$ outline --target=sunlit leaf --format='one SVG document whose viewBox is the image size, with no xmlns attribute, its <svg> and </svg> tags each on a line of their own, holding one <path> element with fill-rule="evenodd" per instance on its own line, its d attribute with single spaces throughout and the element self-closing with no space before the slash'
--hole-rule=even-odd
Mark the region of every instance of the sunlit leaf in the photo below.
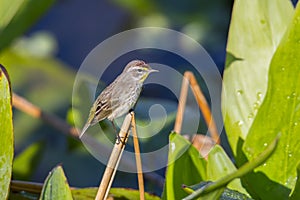
<svg viewBox="0 0 300 200">
<path fill-rule="evenodd" d="M 253 0 L 251 1 L 237 0 L 234 3 L 227 45 L 227 53 L 226 64 L 224 73 L 224 77 L 222 97 L 222 107 L 225 126 L 228 138 L 235 156 L 238 149 L 237 144 L 239 139 L 245 140 L 252 123 L 256 116 L 258 110 L 265 96 L 267 85 L 269 65 L 272 57 L 292 17 L 294 10 L 290 0 Z"/>
<path fill-rule="evenodd" d="M 165 186 L 162 199 L 180 199 L 186 196 L 186 194 L 182 188 L 181 189 L 182 184 L 188 185 L 192 185 L 204 180 L 206 180 L 206 161 L 201 156 L 199 152 L 192 146 L 190 142 L 186 140 L 183 136 L 182 136 L 174 132 L 170 134 L 169 139 L 170 139 L 169 146 L 168 165 L 166 173 L 166 179 Z"/>
<path fill-rule="evenodd" d="M 44 184 L 41 195 L 40 196 L 40 200 L 47 200 L 60 199 L 69 200 L 73 199 L 72 196 L 72 194 L 66 179 L 65 175 L 61 166 L 58 166 L 52 170 L 49 174 L 44 183 Z"/>
<path fill-rule="evenodd" d="M 0 179 L 0 199 L 4 199 L 8 198 L 9 188 L 12 172 L 12 165 L 14 152 L 13 143 L 13 130 L 12 115 L 11 92 L 9 78 L 7 73 L 4 67 L 0 63 L 0 139 Z"/>
<path fill-rule="evenodd" d="M 213 197 L 214 199 L 218 199 L 221 195 L 226 186 L 235 179 L 240 178 L 246 175 L 262 164 L 268 159 L 269 159 L 276 149 L 278 143 L 279 137 L 278 135 L 268 146 L 263 152 L 255 158 L 249 162 L 248 162 L 242 166 L 237 170 L 215 181 L 205 185 L 204 187 L 201 187 L 183 199 L 185 200 L 189 200 L 196 199 L 200 197 L 204 199 L 210 199 Z"/>
<path fill-rule="evenodd" d="M 36 0 L 2 0 L 0 8 L 0 51 L 9 45 L 13 39 L 25 32 L 33 23 L 37 21 L 42 14 L 53 4 L 54 0 L 46 0 L 42 1 Z"/>
<path fill-rule="evenodd" d="M 248 159 L 255 157 L 266 148 L 266 147 L 279 132 L 281 136 L 277 151 L 274 154 L 265 164 L 257 169 L 256 172 L 264 175 L 269 181 L 268 187 L 264 188 L 255 188 L 257 180 L 253 179 L 249 180 L 252 187 L 257 189 L 256 193 L 259 193 L 261 198 L 277 195 L 277 198 L 287 198 L 291 189 L 295 186 L 297 178 L 297 173 L 296 169 L 300 159 L 300 145 L 299 147 L 300 139 L 299 135 L 300 129 L 300 81 L 299 77 L 300 71 L 299 65 L 300 61 L 299 55 L 300 49 L 300 5 L 298 4 L 295 15 L 276 52 L 271 62 L 269 74 L 268 88 L 265 99 L 261 107 L 245 141 L 243 149 Z"/>
<path fill-rule="evenodd" d="M 208 156 L 207 165 L 207 180 L 214 181 L 215 181 L 227 175 L 236 171 L 237 170 L 235 166 L 234 165 L 221 146 L 217 145 L 215 145 L 211 150 Z M 238 191 L 241 193 L 247 194 L 246 190 L 244 188 L 241 184 L 240 179 L 236 179 L 229 183 L 227 187 L 230 189 Z"/>
<path fill-rule="evenodd" d="M 23 0 L 3 0 L 1 1 L 0 12 L 0 32 L 7 26 L 14 16 L 19 9 L 22 4 Z"/>
</svg>

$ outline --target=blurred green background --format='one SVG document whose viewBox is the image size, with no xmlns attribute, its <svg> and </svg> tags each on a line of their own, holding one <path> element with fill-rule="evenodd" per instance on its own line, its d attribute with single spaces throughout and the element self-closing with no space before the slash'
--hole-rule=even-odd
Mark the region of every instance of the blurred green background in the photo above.
<svg viewBox="0 0 300 200">
<path fill-rule="evenodd" d="M 11 79 L 13 91 L 25 97 L 34 104 L 40 107 L 47 112 L 56 114 L 72 124 L 70 112 L 72 97 L 73 82 L 75 77 L 76 71 L 80 66 L 86 55 L 98 44 L 113 35 L 129 29 L 146 26 L 153 26 L 170 28 L 185 33 L 199 42 L 210 54 L 222 73 L 226 54 L 226 41 L 233 1 L 229 0 L 217 1 L 196 0 L 186 1 L 160 1 L 140 0 L 127 1 L 123 0 L 105 1 L 99 1 L 93 0 L 84 2 L 77 0 L 71 1 L 66 0 L 62 1 L 44 1 L 35 7 L 41 10 L 24 13 L 26 21 L 22 23 L 15 23 L 11 30 L 17 37 L 9 44 L 1 46 L 0 61 L 8 69 Z M 70 185 L 78 187 L 97 186 L 105 167 L 91 155 L 87 151 L 79 141 L 66 136 L 39 120 L 33 118 L 17 110 L 14 111 L 15 148 L 16 156 L 12 178 L 16 179 L 43 182 L 49 171 L 58 163 L 62 163 Z M 155 172 L 155 176 L 151 175 L 152 180 L 146 178 L 146 190 L 161 195 L 164 176 L 164 168 Z M 136 174 L 130 174 L 119 171 L 112 186 L 137 188 Z M 183 61 L 171 55 L 157 52 L 147 61 L 164 63 L 179 68 Z M 168 141 L 168 134 L 172 129 L 175 116 L 171 116 L 170 121 L 159 136 L 144 145 L 157 146 L 165 145 Z M 156 98 L 166 99 L 172 110 L 176 110 L 176 102 L 173 96 L 166 92 L 159 92 Z M 143 97 L 153 96 L 154 87 L 144 90 Z M 114 78 L 116 74 L 110 74 L 101 80 L 107 84 Z M 135 56 L 131 54 L 116 61 L 116 65 L 122 61 Z M 201 132 L 205 131 L 205 125 L 200 124 L 199 128 Z M 18 0 L 7 7 L 17 7 Z M 31 15 L 39 16 L 36 21 L 32 19 Z M 27 1 L 33 4 L 38 1 Z M 0 27 L 6 27 L 0 23 Z"/>
</svg>

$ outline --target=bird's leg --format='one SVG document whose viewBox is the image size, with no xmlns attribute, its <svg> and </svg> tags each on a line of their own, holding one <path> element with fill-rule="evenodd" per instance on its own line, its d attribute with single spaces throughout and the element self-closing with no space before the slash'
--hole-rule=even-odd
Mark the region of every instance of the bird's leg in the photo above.
<svg viewBox="0 0 300 200">
<path fill-rule="evenodd" d="M 133 111 L 134 113 L 134 108 L 132 108 L 129 110 L 129 114 L 133 115 L 132 114 Z M 133 126 L 132 122 L 131 121 L 130 126 L 131 130 Z"/>
<path fill-rule="evenodd" d="M 116 134 L 116 141 L 117 139 L 116 144 L 120 144 L 121 141 L 124 145 L 125 143 L 126 142 L 121 140 L 122 137 L 120 137 L 119 132 L 117 130 L 113 120 L 111 121 Z"/>
</svg>

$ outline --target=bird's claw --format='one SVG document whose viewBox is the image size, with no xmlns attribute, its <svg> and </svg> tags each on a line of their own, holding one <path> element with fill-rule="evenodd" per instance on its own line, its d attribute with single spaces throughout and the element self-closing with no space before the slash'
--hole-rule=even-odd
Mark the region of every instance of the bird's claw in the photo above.
<svg viewBox="0 0 300 200">
<path fill-rule="evenodd" d="M 121 142 L 124 146 L 125 144 L 125 137 L 122 137 L 118 134 L 117 133 L 116 139 L 116 143 L 118 146 Z M 122 141 L 122 139 L 123 139 L 123 140 Z"/>
</svg>

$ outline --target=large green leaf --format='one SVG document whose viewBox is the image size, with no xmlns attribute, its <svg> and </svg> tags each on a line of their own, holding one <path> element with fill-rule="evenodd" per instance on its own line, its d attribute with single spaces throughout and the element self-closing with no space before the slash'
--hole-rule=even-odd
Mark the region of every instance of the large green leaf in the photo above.
<svg viewBox="0 0 300 200">
<path fill-rule="evenodd" d="M 262 166 L 257 169 L 256 173 L 264 174 L 271 182 L 266 188 L 260 188 L 261 194 L 265 196 L 269 194 L 274 196 L 274 192 L 278 191 L 277 187 L 284 187 L 290 189 L 294 188 L 297 178 L 297 173 L 296 169 L 300 159 L 300 139 L 299 135 L 300 129 L 300 75 L 300 69 L 299 65 L 300 61 L 299 55 L 300 49 L 300 5 L 298 4 L 294 17 L 280 44 L 277 49 L 271 62 L 269 74 L 268 88 L 265 99 L 260 109 L 245 141 L 243 149 L 248 159 L 251 159 L 264 149 L 277 134 L 281 134 L 279 145 L 277 150 L 271 158 Z M 256 180 L 251 183 L 255 188 Z M 283 198 L 288 198 L 286 193 Z"/>
<path fill-rule="evenodd" d="M 234 171 L 223 177 L 219 179 L 214 182 L 211 182 L 202 187 L 201 187 L 193 192 L 188 196 L 183 199 L 186 200 L 197 199 L 200 197 L 204 199 L 204 200 L 217 199 L 220 197 L 223 191 L 228 184 L 237 178 L 240 178 L 246 175 L 262 164 L 268 159 L 269 159 L 276 149 L 278 145 L 278 141 L 279 137 L 277 136 L 267 147 L 263 152 L 255 158 L 249 162 L 240 167 L 238 170 Z M 264 198 L 267 199 L 275 199 L 273 198 Z M 266 185 L 263 187 L 267 187 Z M 260 180 L 255 180 L 258 181 Z"/>
<path fill-rule="evenodd" d="M 66 179 L 65 175 L 61 166 L 57 166 L 50 172 L 44 183 L 44 184 L 40 198 L 42 200 L 65 199 L 64 200 L 74 199 L 72 197 L 72 194 Z"/>
<path fill-rule="evenodd" d="M 12 40 L 26 31 L 33 23 L 37 21 L 42 14 L 53 4 L 54 0 L 46 0 L 42 1 L 36 0 L 1 0 L 0 11 L 0 51 L 9 45 Z"/>
<path fill-rule="evenodd" d="M 182 188 L 181 189 L 182 184 L 191 185 L 198 183 L 198 182 L 206 180 L 206 161 L 201 156 L 199 152 L 192 146 L 190 142 L 186 140 L 183 136 L 182 136 L 174 132 L 170 134 L 169 139 L 170 140 L 169 144 L 168 167 L 167 166 L 165 186 L 162 199 L 180 199 L 187 195 Z"/>
<path fill-rule="evenodd" d="M 12 166 L 14 150 L 13 143 L 13 130 L 12 115 L 11 92 L 9 78 L 7 73 L 4 67 L 0 63 L 0 139 L 0 170 L 0 175 L 1 179 L 0 184 L 0 199 L 6 199 L 8 195 L 10 182 L 12 173 Z"/>
<path fill-rule="evenodd" d="M 226 64 L 224 73 L 224 77 L 222 97 L 222 107 L 225 126 L 230 144 L 235 155 L 237 151 L 237 144 L 239 139 L 245 140 L 250 127 L 263 100 L 265 95 L 267 84 L 267 77 L 270 61 L 286 28 L 290 21 L 294 10 L 290 0 L 254 0 L 248 1 L 240 0 L 236 0 L 234 4 L 228 39 Z"/>
<path fill-rule="evenodd" d="M 215 181 L 227 175 L 236 171 L 237 170 L 235 166 L 234 165 L 221 146 L 217 145 L 215 145 L 210 152 L 208 156 L 207 165 L 207 180 L 211 181 Z M 240 179 L 236 179 L 229 183 L 227 187 L 230 189 L 238 191 L 242 193 L 247 194 L 246 190 L 245 190 L 241 184 Z"/>
<path fill-rule="evenodd" d="M 23 1 L 24 0 L 3 0 L 1 1 L 0 12 L 0 31 L 6 27 L 12 19 L 20 7 Z"/>
</svg>

